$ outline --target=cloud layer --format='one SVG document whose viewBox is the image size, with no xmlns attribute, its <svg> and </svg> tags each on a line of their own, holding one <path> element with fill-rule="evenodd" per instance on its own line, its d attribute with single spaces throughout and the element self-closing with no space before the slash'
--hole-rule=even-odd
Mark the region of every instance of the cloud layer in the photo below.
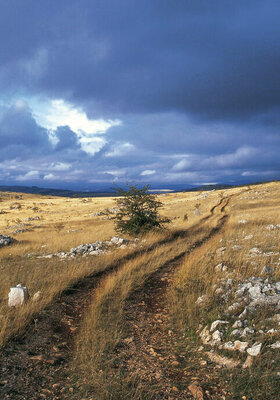
<svg viewBox="0 0 280 400">
<path fill-rule="evenodd" d="M 28 184 L 77 185 L 94 188 L 94 183 L 133 180 L 142 182 L 196 184 L 210 182 L 240 182 L 280 177 L 279 145 L 280 73 L 279 23 L 280 6 L 278 1 L 238 1 L 231 2 L 202 0 L 178 2 L 167 0 L 144 1 L 124 0 L 120 3 L 112 0 L 97 1 L 87 0 L 63 2 L 26 0 L 0 3 L 0 87 L 1 95 L 0 122 L 0 183 L 24 182 Z"/>
</svg>

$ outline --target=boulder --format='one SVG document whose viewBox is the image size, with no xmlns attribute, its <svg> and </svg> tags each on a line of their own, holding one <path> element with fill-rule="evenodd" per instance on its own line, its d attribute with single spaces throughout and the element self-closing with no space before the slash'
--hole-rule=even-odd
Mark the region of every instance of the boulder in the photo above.
<svg viewBox="0 0 280 400">
<path fill-rule="evenodd" d="M 8 297 L 8 306 L 10 307 L 14 307 L 19 306 L 23 304 L 27 301 L 29 297 L 27 288 L 21 284 L 20 284 L 15 287 L 11 287 L 10 290 Z"/>
</svg>

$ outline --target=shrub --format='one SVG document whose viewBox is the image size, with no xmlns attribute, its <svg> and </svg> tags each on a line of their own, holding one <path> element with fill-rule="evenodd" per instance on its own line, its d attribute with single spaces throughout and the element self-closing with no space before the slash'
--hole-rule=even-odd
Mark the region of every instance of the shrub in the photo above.
<svg viewBox="0 0 280 400">
<path fill-rule="evenodd" d="M 121 197 L 116 200 L 118 210 L 115 217 L 114 216 L 117 231 L 134 235 L 156 229 L 162 229 L 165 224 L 170 222 L 169 218 L 164 218 L 159 215 L 159 210 L 162 206 L 161 202 L 157 200 L 156 195 L 149 193 L 150 185 L 146 185 L 142 188 L 132 185 L 127 185 L 127 189 L 117 188 L 116 192 Z"/>
</svg>

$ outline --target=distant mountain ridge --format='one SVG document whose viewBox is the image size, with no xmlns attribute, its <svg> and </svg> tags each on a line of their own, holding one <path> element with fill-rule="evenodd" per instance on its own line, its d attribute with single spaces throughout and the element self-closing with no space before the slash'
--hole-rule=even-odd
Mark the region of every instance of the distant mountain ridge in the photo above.
<svg viewBox="0 0 280 400">
<path fill-rule="evenodd" d="M 115 192 L 107 190 L 109 192 L 103 191 L 89 192 L 64 189 L 41 188 L 36 186 L 30 186 L 32 187 L 24 186 L 0 186 L 0 191 L 7 192 L 25 193 L 32 194 L 36 194 L 53 196 L 70 197 L 102 197 L 113 196 Z"/>
<path fill-rule="evenodd" d="M 92 191 L 85 191 L 64 189 L 44 188 L 33 186 L 0 185 L 0 191 L 5 192 L 13 192 L 20 193 L 37 194 L 49 196 L 72 197 L 104 197 L 115 196 L 115 192 L 113 188 L 108 188 L 100 190 Z M 269 183 L 261 181 L 263 182 L 259 182 L 251 183 L 230 185 L 228 184 L 213 184 L 201 186 L 184 188 L 183 185 L 172 185 L 170 192 L 182 192 L 199 191 L 222 190 L 230 189 L 230 188 L 238 186 L 256 185 L 265 183 Z M 161 193 L 164 191 L 161 189 L 154 189 L 153 192 L 156 193 Z"/>
</svg>

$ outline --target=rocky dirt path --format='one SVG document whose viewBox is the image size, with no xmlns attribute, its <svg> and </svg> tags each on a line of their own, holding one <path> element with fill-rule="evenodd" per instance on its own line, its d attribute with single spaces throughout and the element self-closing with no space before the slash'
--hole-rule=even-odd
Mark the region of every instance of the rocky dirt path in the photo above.
<svg viewBox="0 0 280 400">
<path fill-rule="evenodd" d="M 226 399 L 226 390 L 220 384 L 217 372 L 210 363 L 205 361 L 205 355 L 201 352 L 185 337 L 180 337 L 173 331 L 169 321 L 167 294 L 174 277 L 174 273 L 181 263 L 181 256 L 172 262 L 165 265 L 152 276 L 140 290 L 129 299 L 126 310 L 126 322 L 129 329 L 129 336 L 123 341 L 122 345 L 118 350 L 118 356 L 122 360 L 123 368 L 132 380 L 139 382 L 139 389 L 147 392 L 147 398 L 152 395 L 152 399 L 166 399 L 170 400 L 181 399 Z M 212 216 L 221 215 L 217 224 L 202 242 L 196 244 L 186 252 L 203 251 L 203 246 L 209 246 L 209 242 L 222 228 L 228 217 L 226 210 L 229 200 L 225 200 L 213 210 Z"/>
<path fill-rule="evenodd" d="M 124 263 L 127 259 L 123 259 L 101 274 L 87 277 L 61 295 L 59 299 L 40 312 L 28 327 L 22 336 L 11 341 L 0 352 L 0 400 L 71 399 L 72 387 L 67 373 L 73 350 L 75 336 L 83 316 L 101 279 Z M 165 301 L 165 294 L 175 269 L 179 262 L 179 259 L 163 267 L 131 301 L 128 311 L 128 316 L 132 326 L 135 325 L 131 347 L 135 346 L 135 365 L 139 365 L 140 370 L 146 371 L 141 366 L 143 362 L 154 364 L 154 360 L 163 364 L 168 361 L 169 374 L 157 365 L 151 376 L 158 380 L 166 380 L 167 384 L 162 386 L 164 393 L 171 393 L 176 392 L 175 385 L 172 389 L 172 381 L 177 382 L 179 376 L 186 376 L 175 366 L 181 362 L 180 356 L 171 347 L 172 332 L 167 338 L 163 330 L 167 323 L 168 317 Z M 219 226 L 213 228 L 211 235 L 215 233 L 223 224 L 226 216 L 225 209 L 229 199 L 222 199 L 211 211 L 211 215 L 202 219 L 197 225 L 198 228 L 216 216 L 216 212 L 220 214 Z M 171 242 L 179 236 L 187 235 L 189 231 L 181 231 L 166 240 Z M 151 368 L 144 373 L 143 380 L 146 374 L 151 374 Z M 131 257 L 136 257 L 141 251 L 137 251 Z M 172 398 L 182 398 L 175 394 Z M 138 361 L 138 351 L 141 356 Z M 165 350 L 160 351 L 161 345 Z M 197 246 L 202 244 L 197 242 Z"/>
</svg>

